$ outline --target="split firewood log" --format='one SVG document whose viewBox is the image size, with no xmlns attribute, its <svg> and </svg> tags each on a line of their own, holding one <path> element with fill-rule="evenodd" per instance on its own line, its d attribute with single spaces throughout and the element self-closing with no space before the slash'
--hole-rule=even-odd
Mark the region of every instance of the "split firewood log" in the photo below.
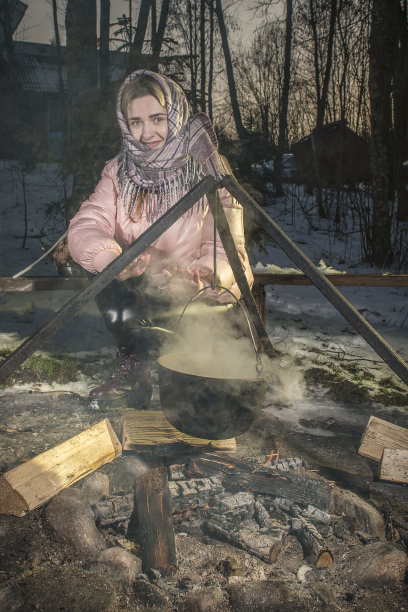
<svg viewBox="0 0 408 612">
<path fill-rule="evenodd" d="M 315 567 L 320 569 L 330 567 L 334 562 L 333 556 L 326 544 L 323 537 L 312 523 L 303 517 L 296 517 L 291 520 L 291 531 L 297 538 L 301 544 L 305 554 L 315 566 Z"/>
</svg>

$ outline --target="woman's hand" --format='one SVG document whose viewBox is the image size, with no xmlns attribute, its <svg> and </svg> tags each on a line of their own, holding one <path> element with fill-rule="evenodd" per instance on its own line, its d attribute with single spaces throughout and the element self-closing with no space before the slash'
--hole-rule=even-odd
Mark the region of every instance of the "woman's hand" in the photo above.
<svg viewBox="0 0 408 612">
<path fill-rule="evenodd" d="M 159 289 L 164 289 L 174 295 L 181 294 L 194 294 L 204 287 L 203 283 L 200 279 L 200 274 L 199 270 L 191 270 L 188 268 L 181 268 L 174 266 L 170 272 L 167 268 L 162 270 Z"/>
<path fill-rule="evenodd" d="M 138 257 L 125 268 L 117 277 L 118 281 L 123 281 L 133 277 L 137 277 L 141 276 L 144 272 L 150 260 L 151 256 L 150 254 L 146 254 Z"/>
<path fill-rule="evenodd" d="M 165 290 L 174 295 L 192 295 L 197 293 L 205 287 L 207 288 L 202 292 L 201 296 L 210 300 L 217 300 L 220 296 L 219 290 L 211 288 L 212 277 L 210 281 L 208 275 L 197 269 L 192 270 L 188 268 L 180 268 L 174 267 L 171 272 L 167 269 L 163 269 L 160 278 L 159 288 Z"/>
</svg>

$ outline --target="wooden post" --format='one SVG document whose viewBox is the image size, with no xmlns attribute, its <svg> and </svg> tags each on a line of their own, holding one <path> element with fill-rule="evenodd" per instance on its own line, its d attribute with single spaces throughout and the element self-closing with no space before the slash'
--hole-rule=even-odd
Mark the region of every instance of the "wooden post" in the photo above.
<svg viewBox="0 0 408 612">
<path fill-rule="evenodd" d="M 167 478 L 167 471 L 163 466 L 148 471 L 137 478 L 135 492 L 135 508 L 142 554 L 142 568 L 144 573 L 152 569 L 160 570 L 164 575 L 174 572 L 177 568 L 176 547 L 172 517 L 171 498 Z"/>
</svg>

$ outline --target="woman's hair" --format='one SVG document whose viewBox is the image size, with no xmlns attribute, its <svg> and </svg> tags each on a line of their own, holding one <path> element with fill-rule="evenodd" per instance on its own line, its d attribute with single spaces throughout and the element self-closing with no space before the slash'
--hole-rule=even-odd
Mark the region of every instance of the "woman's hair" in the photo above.
<svg viewBox="0 0 408 612">
<path fill-rule="evenodd" d="M 127 118 L 129 104 L 133 99 L 151 95 L 157 99 L 161 106 L 165 107 L 166 105 L 164 92 L 163 91 L 155 79 L 146 74 L 138 75 L 127 84 L 123 91 L 121 103 L 121 108 L 123 115 Z"/>
</svg>

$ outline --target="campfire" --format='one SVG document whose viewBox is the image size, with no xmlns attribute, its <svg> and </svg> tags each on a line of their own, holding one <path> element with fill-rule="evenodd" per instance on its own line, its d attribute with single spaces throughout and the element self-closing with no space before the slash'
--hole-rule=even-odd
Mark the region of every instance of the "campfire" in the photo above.
<svg viewBox="0 0 408 612">
<path fill-rule="evenodd" d="M 118 439 L 107 418 L 73 438 L 3 474 L 0 488 L 1 512 L 20 516 L 19 521 L 36 520 L 44 526 L 46 537 L 64 546 L 64 560 L 71 559 L 68 565 L 114 584 L 123 609 L 131 609 L 131 601 L 149 608 L 169 610 L 221 610 L 330 609 L 357 610 L 360 603 L 378 601 L 380 608 L 393 598 L 403 602 L 407 557 L 404 549 L 406 533 L 399 533 L 390 515 L 380 511 L 360 495 L 327 479 L 303 457 L 291 454 L 289 444 L 281 438 L 268 453 L 242 440 L 205 441 L 175 432 L 160 411 L 133 411 L 124 414 Z M 370 461 L 380 461 L 379 449 L 384 442 L 404 445 L 406 430 L 375 418 L 370 422 L 361 441 L 360 454 L 371 456 Z"/>
</svg>

